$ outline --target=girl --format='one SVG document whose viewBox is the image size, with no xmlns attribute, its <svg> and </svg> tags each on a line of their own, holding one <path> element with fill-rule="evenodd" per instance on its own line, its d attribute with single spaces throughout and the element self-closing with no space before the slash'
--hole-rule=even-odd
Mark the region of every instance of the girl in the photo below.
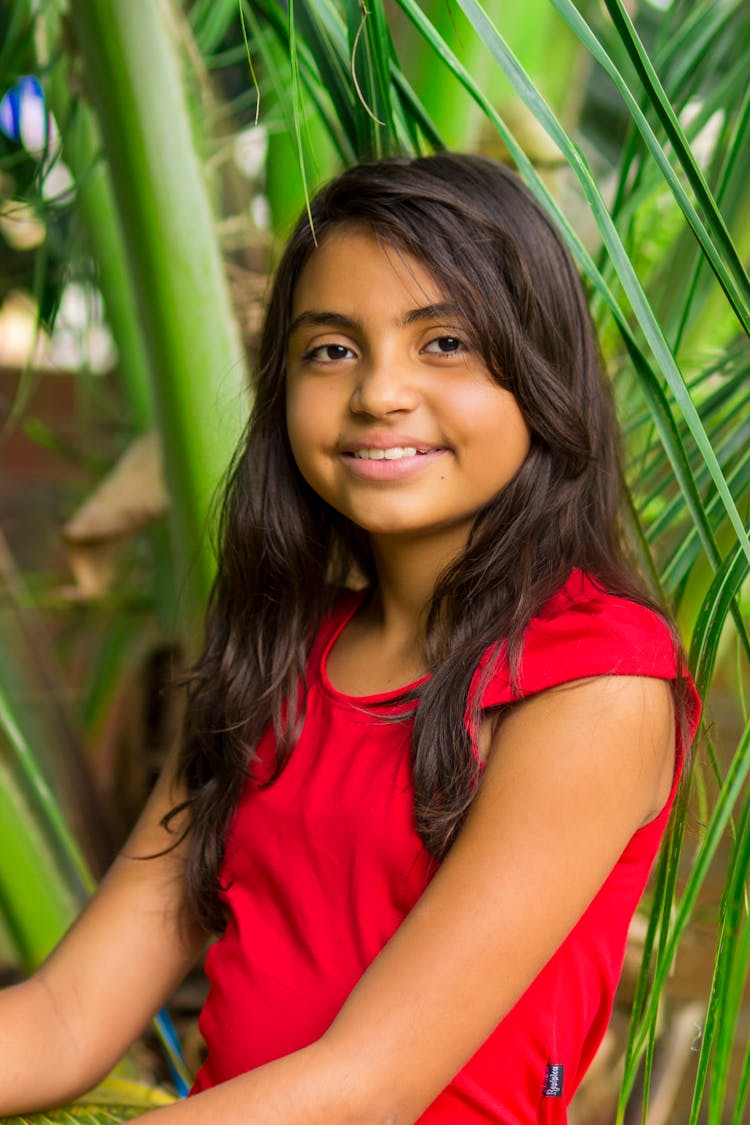
<svg viewBox="0 0 750 1125">
<path fill-rule="evenodd" d="M 356 166 L 323 190 L 293 233 L 276 276 L 262 342 L 255 412 L 229 483 L 204 653 L 191 676 L 184 742 L 100 892 L 55 953 L 31 980 L 4 994 L 0 1008 L 0 1112 L 70 1098 L 104 1074 L 174 988 L 212 932 L 220 935 L 206 957 L 210 993 L 200 1021 L 209 1052 L 188 1100 L 152 1114 L 163 1123 L 244 1122 L 268 1125 L 375 1123 L 558 1125 L 607 1025 L 630 922 L 663 834 L 697 709 L 673 628 L 652 606 L 624 556 L 618 524 L 620 477 L 613 412 L 577 276 L 546 217 L 512 173 L 478 157 L 440 156 Z"/>
</svg>

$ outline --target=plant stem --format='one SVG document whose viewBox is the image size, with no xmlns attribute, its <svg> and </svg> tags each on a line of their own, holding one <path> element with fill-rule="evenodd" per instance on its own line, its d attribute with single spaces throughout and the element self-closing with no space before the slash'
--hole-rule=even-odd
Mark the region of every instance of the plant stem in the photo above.
<svg viewBox="0 0 750 1125">
<path fill-rule="evenodd" d="M 230 302 L 206 186 L 194 144 L 178 52 L 169 26 L 167 5 L 160 0 L 73 0 L 72 12 L 99 121 L 135 286 L 154 380 L 154 396 L 163 442 L 179 568 L 175 583 L 191 625 L 199 617 L 213 577 L 214 562 L 206 529 L 212 496 L 238 437 L 245 414 L 245 367 Z"/>
</svg>

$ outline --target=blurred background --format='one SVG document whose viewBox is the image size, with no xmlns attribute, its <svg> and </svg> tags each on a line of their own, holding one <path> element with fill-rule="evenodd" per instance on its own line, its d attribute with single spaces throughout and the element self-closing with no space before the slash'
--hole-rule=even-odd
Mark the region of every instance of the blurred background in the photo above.
<svg viewBox="0 0 750 1125">
<path fill-rule="evenodd" d="M 704 728 L 661 860 L 632 929 L 626 969 L 610 1031 L 574 1105 L 573 1125 L 740 1125 L 750 1119 L 749 875 L 750 855 L 748 676 L 750 432 L 750 7 L 741 0 L 523 0 L 157 0 L 0 0 L 0 973 L 6 982 L 32 969 L 66 928 L 125 836 L 179 727 L 179 702 L 165 687 L 194 656 L 213 568 L 211 500 L 250 409 L 254 346 L 270 272 L 286 234 L 314 188 L 347 163 L 369 155 L 451 148 L 485 153 L 515 165 L 561 229 L 583 273 L 625 432 L 629 491 L 628 535 L 654 590 L 675 613 L 706 708 Z M 131 1053 L 103 1098 L 137 1102 L 151 1085 L 179 1086 L 201 1061 L 195 1018 L 204 994 L 200 974 L 193 975 L 170 1006 L 186 1061 L 181 1059 L 166 1018 Z"/>
</svg>

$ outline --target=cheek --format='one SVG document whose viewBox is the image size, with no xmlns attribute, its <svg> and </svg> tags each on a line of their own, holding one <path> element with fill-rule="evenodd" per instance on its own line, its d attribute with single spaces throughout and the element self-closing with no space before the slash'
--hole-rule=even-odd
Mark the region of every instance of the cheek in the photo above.
<svg viewBox="0 0 750 1125">
<path fill-rule="evenodd" d="M 485 458 L 488 472 L 500 470 L 510 476 L 523 464 L 531 447 L 531 432 L 515 399 L 509 392 L 494 388 L 486 394 L 476 396 L 466 417 L 467 432 L 482 436 L 473 447 L 478 458 Z M 456 410 L 461 411 L 462 405 L 457 401 Z M 464 408 L 469 404 L 464 400 Z"/>
<path fill-rule="evenodd" d="M 507 438 L 508 448 L 513 459 L 518 461 L 518 467 L 525 461 L 531 446 L 531 431 L 519 408 L 514 403 L 514 410 L 507 422 Z"/>
<path fill-rule="evenodd" d="M 519 410 L 513 403 L 513 410 L 502 410 L 496 413 L 494 417 L 489 412 L 486 418 L 485 441 L 476 447 L 478 471 L 484 472 L 487 489 L 493 491 L 504 488 L 522 467 L 529 453 L 531 445 L 531 432 Z"/>
<path fill-rule="evenodd" d="M 528 456 L 531 445 L 531 433 L 525 421 L 519 412 L 511 418 L 501 440 L 500 447 L 503 453 L 505 484 L 519 471 Z"/>
<path fill-rule="evenodd" d="M 286 404 L 286 420 L 287 432 L 293 456 L 298 467 L 304 473 L 301 462 L 306 460 L 305 452 L 309 444 L 309 430 L 305 423 L 309 420 L 309 415 L 300 407 L 299 396 L 288 392 Z"/>
<path fill-rule="evenodd" d="M 286 405 L 286 420 L 287 432 L 293 457 L 301 474 L 312 487 L 316 488 L 316 480 L 320 473 L 322 448 L 326 443 L 327 432 L 330 427 L 330 413 L 328 413 L 328 426 L 326 426 L 326 411 L 322 409 L 321 396 L 303 392 L 293 387 L 287 390 Z"/>
</svg>

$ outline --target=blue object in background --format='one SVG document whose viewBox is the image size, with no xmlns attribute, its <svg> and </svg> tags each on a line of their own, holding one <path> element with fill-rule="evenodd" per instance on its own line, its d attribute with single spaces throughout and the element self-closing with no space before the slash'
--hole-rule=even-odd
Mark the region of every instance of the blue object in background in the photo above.
<svg viewBox="0 0 750 1125">
<path fill-rule="evenodd" d="M 50 137 L 50 125 L 46 110 L 44 93 L 40 82 L 34 76 L 23 76 L 11 89 L 7 91 L 0 102 L 0 130 L 10 139 L 20 144 L 31 153 L 42 154 L 48 145 Z"/>
<path fill-rule="evenodd" d="M 183 1097 L 187 1095 L 192 1084 L 192 1078 L 187 1068 L 181 1046 L 170 1017 L 166 1009 L 162 1009 L 154 1018 L 153 1024 L 160 1042 L 171 1073 L 172 1078 L 179 1096 Z"/>
</svg>

